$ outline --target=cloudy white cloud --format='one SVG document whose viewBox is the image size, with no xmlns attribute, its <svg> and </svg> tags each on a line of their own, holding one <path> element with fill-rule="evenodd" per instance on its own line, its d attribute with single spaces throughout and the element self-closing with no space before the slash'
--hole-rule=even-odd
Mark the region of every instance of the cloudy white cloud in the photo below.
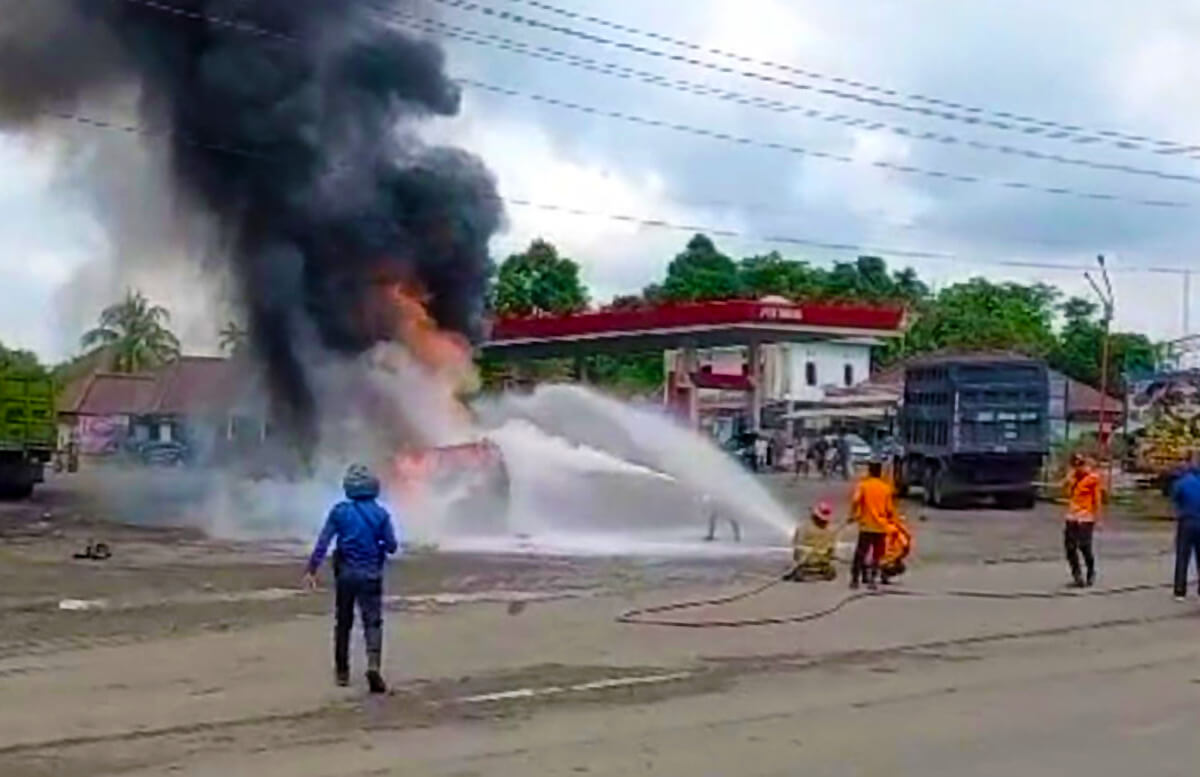
<svg viewBox="0 0 1200 777">
<path fill-rule="evenodd" d="M 934 180 L 871 167 L 872 160 L 1030 183 L 1194 202 L 1200 207 L 1200 187 L 972 150 L 962 144 L 933 143 L 690 95 L 448 39 L 449 65 L 453 73 L 521 90 L 742 136 L 850 156 L 863 164 L 850 165 L 641 126 L 468 89 L 461 117 L 432 126 L 430 134 L 476 150 L 493 167 L 504 195 L 560 206 L 734 229 L 740 232 L 955 252 L 957 261 L 912 261 L 923 274 L 942 285 L 978 273 L 1019 281 L 1044 280 L 1061 284 L 1067 293 L 1087 293 L 1080 274 L 987 266 L 988 259 L 1084 263 L 1103 250 L 1120 269 L 1159 265 L 1200 270 L 1200 225 L 1193 209 L 1163 210 Z M 727 0 L 617 4 L 594 0 L 547 0 L 555 4 L 717 48 L 959 102 L 1184 141 L 1199 140 L 1200 2 L 1179 0 L 1161 13 L 1091 0 L 986 4 L 936 0 Z M 53 151 L 0 138 L 0 271 L 8 279 L 0 309 L 0 338 L 59 356 L 76 337 L 81 316 L 50 315 L 56 301 L 79 298 L 55 292 L 67 277 L 97 277 L 87 259 L 111 255 L 114 243 L 97 232 L 101 220 L 53 174 Z M 442 21 L 588 57 L 812 108 L 1002 144 L 1197 175 L 1196 161 L 1114 149 L 1111 145 L 1071 143 L 944 121 L 696 68 L 451 8 L 441 8 Z M 687 234 L 515 205 L 509 207 L 507 228 L 492 245 L 498 259 L 540 235 L 581 263 L 597 299 L 634 290 L 659 277 Z M 1165 337 L 1179 334 L 1182 285 L 1172 276 L 1118 273 L 1119 323 Z M 558 17 L 518 0 L 488 0 L 498 7 L 550 22 L 724 64 L 730 61 Z M 196 275 L 180 280 L 188 257 L 153 275 L 160 293 L 185 310 L 195 301 Z M 730 254 L 743 255 L 778 247 L 788 254 L 823 263 L 849 257 L 819 250 L 801 251 L 746 237 L 718 241 Z M 190 312 L 194 343 L 204 345 L 212 316 Z M 805 84 L 835 85 L 743 64 L 738 66 Z M 120 284 L 109 277 L 104 292 Z"/>
</svg>

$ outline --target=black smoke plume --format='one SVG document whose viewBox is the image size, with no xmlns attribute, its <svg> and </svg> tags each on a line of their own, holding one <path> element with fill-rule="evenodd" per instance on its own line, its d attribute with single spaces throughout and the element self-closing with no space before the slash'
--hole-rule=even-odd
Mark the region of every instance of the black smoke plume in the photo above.
<svg viewBox="0 0 1200 777">
<path fill-rule="evenodd" d="M 168 147 L 172 181 L 184 199 L 216 216 L 248 316 L 255 352 L 261 357 L 282 420 L 307 443 L 313 443 L 317 408 L 308 365 L 313 345 L 353 354 L 395 334 L 386 288 L 399 282 L 427 293 L 429 310 L 440 326 L 477 338 L 490 263 L 486 243 L 501 221 L 493 178 L 478 159 L 460 150 L 425 147 L 414 139 L 410 126 L 423 117 L 452 115 L 459 109 L 459 88 L 446 76 L 441 48 L 388 26 L 387 13 L 408 4 L 378 0 L 0 0 L 0 124 L 50 129 L 67 114 L 131 87 L 139 89 L 139 125 L 152 132 L 133 141 L 162 138 Z"/>
</svg>

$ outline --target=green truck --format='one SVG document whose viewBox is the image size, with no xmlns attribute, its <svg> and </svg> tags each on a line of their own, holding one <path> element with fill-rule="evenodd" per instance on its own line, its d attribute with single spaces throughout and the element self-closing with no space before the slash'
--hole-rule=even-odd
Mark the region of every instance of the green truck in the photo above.
<svg viewBox="0 0 1200 777">
<path fill-rule="evenodd" d="M 50 461 L 56 445 L 56 436 L 53 382 L 50 378 L 0 371 L 0 498 L 25 498 L 31 494 L 36 484 L 43 481 L 45 465 Z"/>
</svg>

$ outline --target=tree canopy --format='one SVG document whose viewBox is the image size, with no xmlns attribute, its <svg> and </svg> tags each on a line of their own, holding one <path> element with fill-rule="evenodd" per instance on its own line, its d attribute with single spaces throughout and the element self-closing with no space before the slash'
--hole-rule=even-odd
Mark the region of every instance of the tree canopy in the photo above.
<svg viewBox="0 0 1200 777">
<path fill-rule="evenodd" d="M 662 299 L 676 302 L 728 299 L 738 296 L 741 286 L 737 264 L 731 258 L 717 250 L 713 242 L 706 236 L 698 234 L 689 240 L 684 251 L 676 255 L 669 265 L 659 293 Z"/>
<path fill-rule="evenodd" d="M 1065 322 L 1050 358 L 1051 364 L 1064 373 L 1082 382 L 1097 386 L 1101 384 L 1104 329 L 1098 305 L 1086 299 L 1070 298 L 1059 307 Z M 1109 369 L 1105 381 L 1109 387 L 1122 387 L 1124 375 L 1133 375 L 1153 371 L 1157 361 L 1156 347 L 1144 335 L 1135 333 L 1113 332 L 1110 341 Z"/>
<path fill-rule="evenodd" d="M 1046 359 L 1051 366 L 1073 378 L 1097 386 L 1100 382 L 1103 330 L 1097 305 L 1076 296 L 1065 300 L 1055 287 L 1042 283 L 997 282 L 979 277 L 944 287 L 934 294 L 913 268 L 892 269 L 882 257 L 862 256 L 824 268 L 774 252 L 735 259 L 723 253 L 709 237 L 696 233 L 670 262 L 662 279 L 645 287 L 641 294 L 625 294 L 613 298 L 607 307 L 620 310 L 661 303 L 781 296 L 793 300 L 811 299 L 903 304 L 911 313 L 908 333 L 878 353 L 882 362 L 945 349 L 979 349 L 1017 351 Z M 577 265 L 545 241 L 536 240 L 525 253 L 512 255 L 502 264 L 496 288 L 496 307 L 500 313 L 573 312 L 587 307 L 588 294 Z M 588 375 L 606 385 L 653 387 L 662 381 L 662 358 L 631 354 L 588 358 Z M 1155 368 L 1156 348 L 1143 334 L 1117 332 L 1112 335 L 1108 385 L 1119 386 L 1123 373 L 1134 374 Z"/>
<path fill-rule="evenodd" d="M 1058 291 L 1043 284 L 997 283 L 979 277 L 943 288 L 935 297 L 913 308 L 914 320 L 905 336 L 886 355 L 892 357 L 949 348 L 966 349 L 1013 350 L 1040 356 L 1046 356 L 1056 344 L 1053 326 Z"/>
<path fill-rule="evenodd" d="M 543 239 L 535 239 L 524 252 L 509 255 L 500 266 L 494 291 L 494 308 L 498 314 L 506 316 L 524 316 L 543 313 L 563 314 L 581 311 L 588 306 L 588 293 L 582 282 L 578 264 L 566 257 L 561 256 L 553 245 Z"/>
<path fill-rule="evenodd" d="M 245 348 L 249 341 L 249 331 L 236 321 L 230 320 L 225 323 L 218 332 L 218 347 L 224 352 L 234 356 L 239 355 Z"/>
<path fill-rule="evenodd" d="M 35 353 L 29 350 L 8 348 L 0 342 L 0 372 L 14 373 L 26 376 L 43 377 L 49 374 L 48 370 L 40 361 Z"/>
<path fill-rule="evenodd" d="M 107 349 L 111 355 L 111 369 L 122 372 L 136 372 L 161 366 L 177 358 L 180 351 L 179 340 L 168 327 L 170 315 L 166 308 L 152 304 L 140 291 L 129 289 L 122 301 L 105 308 L 100 314 L 97 327 L 85 333 L 81 339 L 81 345 L 88 350 Z"/>
</svg>

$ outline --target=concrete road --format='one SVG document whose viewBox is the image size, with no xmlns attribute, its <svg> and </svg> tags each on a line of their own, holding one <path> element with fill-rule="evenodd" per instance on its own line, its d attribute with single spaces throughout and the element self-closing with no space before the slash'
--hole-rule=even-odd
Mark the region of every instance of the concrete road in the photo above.
<svg viewBox="0 0 1200 777">
<path fill-rule="evenodd" d="M 916 572 L 907 583 L 910 596 L 868 598 L 816 623 L 744 629 L 638 628 L 613 622 L 618 611 L 686 595 L 678 590 L 534 603 L 518 617 L 501 604 L 484 603 L 390 616 L 387 668 L 396 692 L 380 699 L 334 688 L 328 678 L 328 620 L 314 615 L 188 636 L 124 642 L 99 639 L 70 650 L 30 651 L 0 658 L 0 774 L 16 777 L 121 774 L 322 777 L 361 775 L 737 775 L 954 773 L 958 775 L 1183 773 L 1200 753 L 1195 723 L 1200 712 L 1200 615 L 1195 603 L 1178 605 L 1159 587 L 1120 594 L 990 601 L 948 596 L 953 589 L 1054 591 L 1063 578 L 1061 564 L 940 565 Z M 750 600 L 679 614 L 696 620 L 812 611 L 844 598 L 841 585 L 780 585 Z M 1162 560 L 1140 559 L 1106 564 L 1102 586 L 1116 587 L 1162 580 Z M 164 614 L 191 605 L 180 599 L 155 605 Z M 730 591 L 706 586 L 691 593 L 711 595 Z"/>
<path fill-rule="evenodd" d="M 563 775 L 669 775 L 769 777 L 799 775 L 895 775 L 918 774 L 1009 777 L 1016 775 L 1123 777 L 1133 774 L 1193 775 L 1200 747 L 1195 724 L 1200 707 L 1200 634 L 1194 622 L 1173 622 L 1151 626 L 1014 641 L 968 649 L 894 654 L 839 666 L 750 679 L 729 690 L 638 706 L 623 705 L 544 712 L 527 721 L 438 727 L 332 745 L 322 743 L 292 751 L 220 759 L 185 773 L 192 775 L 414 775 L 516 777 Z"/>
<path fill-rule="evenodd" d="M 211 541 L 192 531 L 115 526 L 54 499 L 51 489 L 42 501 L 0 512 L 0 771 L 3 777 L 126 775 L 345 777 L 373 775 L 789 775 L 800 774 L 1111 775 L 1183 773 L 1200 755 L 1200 605 L 1174 603 L 1161 584 L 1169 576 L 1170 525 L 1114 515 L 1100 533 L 1100 586 L 1084 595 L 1065 594 L 1057 511 L 933 511 L 918 526 L 918 555 L 898 594 L 848 600 L 844 582 L 781 585 L 731 603 L 670 612 L 675 628 L 617 623 L 622 610 L 742 592 L 779 568 L 779 552 L 669 560 L 416 555 L 391 568 L 389 592 L 400 597 L 389 613 L 385 671 L 395 687 L 389 696 L 368 698 L 360 686 L 338 690 L 329 679 L 329 594 L 296 595 L 297 560 L 287 548 Z M 789 503 L 800 506 L 818 498 L 844 498 L 845 483 L 784 483 Z M 96 535 L 113 543 L 117 555 L 103 564 L 75 561 L 70 553 Z M 754 628 L 695 628 L 705 622 L 783 617 L 797 622 Z M 63 597 L 101 603 L 91 610 L 59 609 Z M 963 592 L 1007 592 L 1009 598 L 964 597 Z"/>
</svg>

